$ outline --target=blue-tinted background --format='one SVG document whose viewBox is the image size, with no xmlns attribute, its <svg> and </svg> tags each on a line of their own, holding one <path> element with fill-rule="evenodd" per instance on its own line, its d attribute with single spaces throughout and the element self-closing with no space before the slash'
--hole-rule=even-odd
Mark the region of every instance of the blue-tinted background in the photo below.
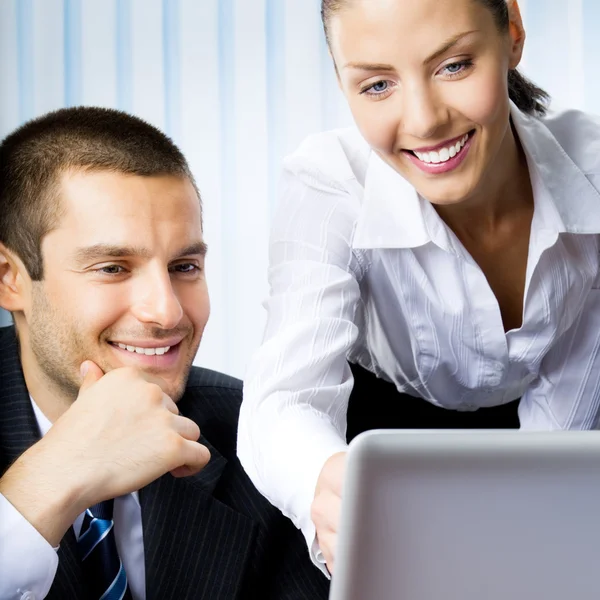
<svg viewBox="0 0 600 600">
<path fill-rule="evenodd" d="M 0 138 L 27 119 L 59 107 L 86 104 L 121 108 L 145 118 L 171 135 L 187 155 L 203 196 L 205 219 L 205 236 L 210 247 L 207 266 L 213 313 L 196 362 L 242 377 L 250 353 L 260 341 L 265 316 L 261 303 L 267 292 L 267 237 L 275 199 L 274 192 L 281 158 L 311 132 L 352 123 L 336 85 L 320 27 L 320 0 L 0 0 Z M 520 0 L 528 38 L 523 70 L 553 95 L 556 105 L 580 107 L 600 113 L 600 86 L 598 63 L 600 56 L 600 2 L 596 0 Z"/>
</svg>

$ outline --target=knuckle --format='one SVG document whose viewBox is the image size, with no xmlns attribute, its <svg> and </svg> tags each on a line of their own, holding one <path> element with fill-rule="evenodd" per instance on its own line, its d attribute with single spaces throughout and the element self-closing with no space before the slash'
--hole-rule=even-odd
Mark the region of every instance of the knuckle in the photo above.
<svg viewBox="0 0 600 600">
<path fill-rule="evenodd" d="M 188 434 L 189 432 L 190 437 L 194 437 L 196 440 L 199 439 L 200 435 L 200 429 L 197 424 L 193 421 L 189 419 L 187 419 L 187 424 L 189 429 Z"/>
<path fill-rule="evenodd" d="M 145 391 L 149 400 L 156 404 L 162 404 L 163 398 L 163 393 L 162 389 L 158 384 L 146 382 L 145 387 Z"/>
<path fill-rule="evenodd" d="M 311 503 L 311 518 L 315 523 L 320 523 L 323 518 L 323 512 L 319 496 Z"/>
<path fill-rule="evenodd" d="M 137 370 L 133 367 L 127 366 L 129 367 L 123 367 L 114 371 L 116 373 L 120 373 L 122 377 L 126 378 L 127 379 L 137 379 L 139 376 Z"/>
<path fill-rule="evenodd" d="M 182 453 L 185 446 L 185 441 L 179 434 L 174 431 L 171 431 L 168 438 L 169 446 L 170 450 L 173 455 L 178 455 Z"/>
</svg>

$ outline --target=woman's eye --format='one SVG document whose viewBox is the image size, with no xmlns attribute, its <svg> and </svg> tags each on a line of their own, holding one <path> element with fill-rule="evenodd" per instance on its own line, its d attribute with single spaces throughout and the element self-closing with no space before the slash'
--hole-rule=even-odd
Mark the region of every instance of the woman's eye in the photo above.
<svg viewBox="0 0 600 600">
<path fill-rule="evenodd" d="M 373 84 L 366 87 L 359 92 L 367 96 L 376 97 L 387 97 L 387 92 L 389 92 L 392 87 L 389 80 L 380 80 Z"/>
<path fill-rule="evenodd" d="M 381 93 L 386 91 L 388 87 L 388 85 L 387 81 L 379 81 L 370 88 L 373 92 L 377 93 Z"/>
<path fill-rule="evenodd" d="M 368 95 L 374 96 L 383 95 L 389 88 L 389 82 L 386 80 L 381 80 L 368 87 L 364 89 L 361 93 Z"/>
<path fill-rule="evenodd" d="M 452 76 L 462 74 L 473 66 L 473 62 L 470 60 L 458 61 L 460 62 L 451 63 L 443 67 L 441 71 L 447 75 Z"/>
</svg>

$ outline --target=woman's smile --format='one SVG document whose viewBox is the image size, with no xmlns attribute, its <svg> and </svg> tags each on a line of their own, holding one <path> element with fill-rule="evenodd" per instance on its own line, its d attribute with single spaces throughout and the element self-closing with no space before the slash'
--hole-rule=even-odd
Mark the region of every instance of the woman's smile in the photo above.
<svg viewBox="0 0 600 600">
<path fill-rule="evenodd" d="M 400 152 L 410 160 L 412 164 L 425 173 L 435 175 L 448 173 L 457 169 L 465 160 L 473 143 L 476 131 L 472 129 L 470 132 L 437 145 L 410 150 L 404 149 Z"/>
</svg>

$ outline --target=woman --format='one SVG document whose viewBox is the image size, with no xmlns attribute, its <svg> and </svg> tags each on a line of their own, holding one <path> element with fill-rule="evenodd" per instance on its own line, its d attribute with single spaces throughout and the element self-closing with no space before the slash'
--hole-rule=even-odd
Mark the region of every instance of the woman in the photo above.
<svg viewBox="0 0 600 600">
<path fill-rule="evenodd" d="M 588 429 L 596 427 L 600 397 L 600 283 L 599 272 L 600 196 L 600 126 L 578 111 L 544 118 L 546 94 L 517 74 L 525 37 L 517 3 L 513 0 L 324 0 L 322 15 L 340 86 L 348 102 L 359 131 L 335 131 L 311 137 L 285 162 L 281 202 L 271 238 L 270 294 L 265 339 L 249 367 L 239 433 L 239 457 L 258 488 L 303 530 L 314 560 L 332 571 L 346 444 L 347 409 L 355 372 L 363 411 L 352 425 L 352 434 L 371 426 L 430 426 L 432 422 L 494 427 L 516 425 L 516 400 L 521 429 Z M 368 417 L 381 414 L 381 404 L 403 407 L 409 424 Z M 429 406 L 424 417 L 412 418 L 417 406 Z M 456 415 L 451 421 L 440 417 L 441 413 Z M 487 414 L 474 421 L 466 415 Z"/>
</svg>

